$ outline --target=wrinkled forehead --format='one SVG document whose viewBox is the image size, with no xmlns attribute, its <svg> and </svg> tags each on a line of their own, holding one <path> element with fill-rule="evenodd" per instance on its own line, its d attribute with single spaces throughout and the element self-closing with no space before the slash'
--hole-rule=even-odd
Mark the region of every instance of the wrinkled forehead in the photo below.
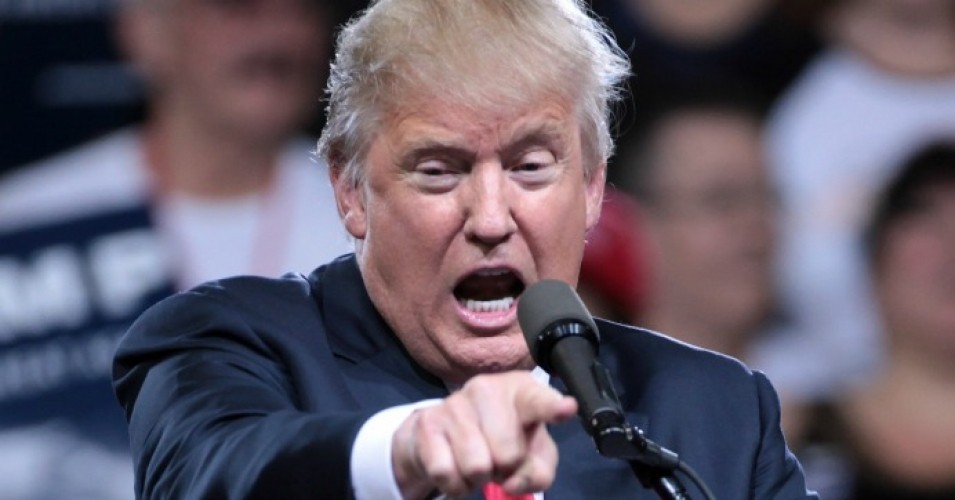
<svg viewBox="0 0 955 500">
<path fill-rule="evenodd" d="M 557 94 L 543 94 L 537 97 L 529 96 L 519 102 L 505 100 L 486 102 L 473 101 L 463 102 L 418 95 L 398 101 L 388 108 L 379 123 L 388 134 L 392 143 L 424 148 L 429 144 L 441 144 L 476 150 L 498 150 L 502 148 L 515 147 L 523 143 L 546 143 L 565 149 L 579 145 L 580 125 L 576 115 L 573 101 Z"/>
</svg>

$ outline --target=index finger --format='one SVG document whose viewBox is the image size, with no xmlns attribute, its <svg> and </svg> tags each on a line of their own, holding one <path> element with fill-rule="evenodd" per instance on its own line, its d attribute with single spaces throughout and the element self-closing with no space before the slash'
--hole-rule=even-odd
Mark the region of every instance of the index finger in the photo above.
<svg viewBox="0 0 955 500">
<path fill-rule="evenodd" d="M 538 423 L 554 423 L 563 421 L 573 416 L 577 411 L 577 404 L 575 399 L 564 395 L 552 387 L 540 384 L 520 386 L 514 396 L 514 404 L 520 421 L 525 426 Z"/>
<path fill-rule="evenodd" d="M 541 383 L 526 372 L 512 372 L 473 378 L 465 388 L 469 400 L 473 402 L 492 457 L 495 471 L 509 471 L 525 460 L 527 451 L 527 431 L 530 427 L 558 421 L 576 413 L 576 402 L 571 398 L 567 398 L 551 387 Z"/>
</svg>

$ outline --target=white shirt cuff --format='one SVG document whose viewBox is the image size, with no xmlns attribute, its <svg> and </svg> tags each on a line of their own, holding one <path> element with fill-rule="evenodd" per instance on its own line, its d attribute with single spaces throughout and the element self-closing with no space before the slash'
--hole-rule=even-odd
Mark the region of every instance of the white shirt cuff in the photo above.
<svg viewBox="0 0 955 500">
<path fill-rule="evenodd" d="M 403 500 L 395 479 L 392 464 L 392 438 L 399 427 L 415 410 L 440 404 L 442 399 L 431 399 L 409 404 L 388 408 L 375 414 L 362 425 L 353 444 L 350 462 L 350 472 L 353 491 L 357 500 Z"/>
</svg>

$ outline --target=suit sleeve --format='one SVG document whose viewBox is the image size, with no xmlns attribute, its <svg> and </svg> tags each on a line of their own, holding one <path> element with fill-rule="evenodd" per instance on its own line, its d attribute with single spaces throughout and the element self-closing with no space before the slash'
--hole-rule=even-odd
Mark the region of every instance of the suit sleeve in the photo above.
<svg viewBox="0 0 955 500">
<path fill-rule="evenodd" d="M 767 377 L 759 372 L 754 372 L 757 393 L 760 409 L 760 424 L 761 432 L 759 450 L 756 456 L 753 471 L 753 481 L 751 498 L 787 500 L 794 499 L 819 499 L 815 493 L 807 491 L 803 471 L 798 461 L 788 448 L 781 430 L 780 421 L 780 404 L 776 393 Z"/>
<path fill-rule="evenodd" d="M 354 411 L 307 412 L 300 409 L 292 382 L 283 363 L 267 343 L 260 338 L 234 308 L 217 297 L 191 293 L 177 295 L 152 308 L 132 326 L 119 347 L 114 366 L 115 392 L 126 412 L 135 467 L 137 498 L 269 499 L 346 498 L 352 497 L 348 467 L 352 443 L 359 429 L 370 414 Z"/>
</svg>

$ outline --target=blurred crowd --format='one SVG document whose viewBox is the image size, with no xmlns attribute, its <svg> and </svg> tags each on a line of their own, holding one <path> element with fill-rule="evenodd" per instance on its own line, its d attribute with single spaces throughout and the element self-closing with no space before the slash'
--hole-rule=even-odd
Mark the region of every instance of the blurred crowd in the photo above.
<svg viewBox="0 0 955 500">
<path fill-rule="evenodd" d="M 610 27 L 633 63 L 628 99 L 616 115 L 617 151 L 608 170 L 609 187 L 600 222 L 589 238 L 578 290 L 595 315 L 664 332 L 692 344 L 725 353 L 767 373 L 782 397 L 784 431 L 807 472 L 809 485 L 827 499 L 955 499 L 955 0 L 591 0 L 592 8 Z M 142 119 L 0 172 L 0 499 L 131 499 L 133 477 L 126 451 L 124 417 L 109 388 L 112 345 L 138 313 L 161 297 L 204 281 L 236 274 L 304 272 L 349 250 L 322 163 L 312 156 L 334 26 L 363 4 L 317 0 L 120 0 L 101 10 L 121 60 L 142 95 Z M 4 47 L 0 50 L 28 59 L 31 47 Z"/>
</svg>

